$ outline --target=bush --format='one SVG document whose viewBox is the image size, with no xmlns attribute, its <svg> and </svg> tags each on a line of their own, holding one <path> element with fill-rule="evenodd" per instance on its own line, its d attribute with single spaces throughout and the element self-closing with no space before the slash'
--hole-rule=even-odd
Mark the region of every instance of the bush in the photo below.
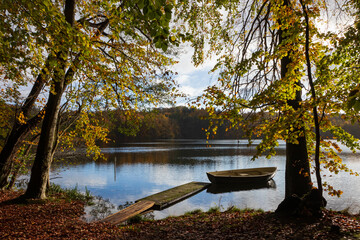
<svg viewBox="0 0 360 240">
<path fill-rule="evenodd" d="M 80 192 L 77 185 L 72 189 L 63 188 L 59 185 L 51 183 L 49 188 L 47 189 L 47 193 L 49 196 L 60 195 L 64 196 L 68 201 L 78 200 L 80 201 L 84 201 L 86 204 L 91 205 L 94 197 L 91 195 L 89 190 L 85 187 L 85 193 Z"/>
</svg>

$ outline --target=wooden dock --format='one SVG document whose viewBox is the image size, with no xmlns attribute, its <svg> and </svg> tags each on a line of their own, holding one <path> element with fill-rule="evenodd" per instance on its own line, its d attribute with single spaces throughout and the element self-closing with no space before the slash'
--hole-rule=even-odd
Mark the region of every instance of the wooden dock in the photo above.
<svg viewBox="0 0 360 240">
<path fill-rule="evenodd" d="M 140 201 L 124 209 L 101 220 L 99 221 L 102 222 L 107 222 L 112 224 L 115 225 L 119 224 L 134 216 L 143 212 L 153 207 L 155 203 L 156 202 L 150 201 L 145 201 L 147 200 L 143 201 Z"/>
<path fill-rule="evenodd" d="M 167 190 L 144 198 L 137 200 L 136 203 L 126 208 L 99 221 L 100 222 L 107 222 L 115 225 L 119 224 L 136 215 L 144 212 L 150 209 L 159 210 L 163 209 L 183 200 L 207 188 L 211 183 L 197 182 L 191 182 Z"/>
<path fill-rule="evenodd" d="M 191 183 L 184 184 L 164 191 L 144 198 L 138 200 L 135 202 L 143 201 L 145 200 L 155 202 L 153 209 L 157 210 L 161 210 L 168 207 L 189 197 L 196 194 L 205 189 L 210 185 L 210 183 L 200 182 L 189 182 Z"/>
</svg>

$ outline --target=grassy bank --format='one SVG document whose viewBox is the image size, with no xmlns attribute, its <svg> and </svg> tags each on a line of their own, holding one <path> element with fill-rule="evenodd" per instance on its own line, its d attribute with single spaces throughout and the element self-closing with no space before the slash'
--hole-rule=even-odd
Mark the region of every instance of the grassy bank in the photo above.
<svg viewBox="0 0 360 240">
<path fill-rule="evenodd" d="M 142 221 L 118 227 L 102 223 L 87 223 L 81 220 L 84 208 L 84 199 L 72 200 L 60 191 L 53 193 L 49 200 L 41 202 L 30 202 L 26 204 L 18 204 L 6 202 L 19 196 L 21 192 L 0 191 L 0 236 L 4 239 L 124 239 L 244 239 L 360 239 L 360 224 L 359 215 L 349 215 L 345 213 L 328 211 L 324 211 L 324 216 L 318 220 L 314 219 L 292 218 L 282 219 L 277 217 L 272 213 L 247 209 L 241 210 L 233 208 L 221 213 L 215 208 L 206 213 L 196 210 L 179 217 L 170 217 L 162 220 L 150 221 Z"/>
</svg>

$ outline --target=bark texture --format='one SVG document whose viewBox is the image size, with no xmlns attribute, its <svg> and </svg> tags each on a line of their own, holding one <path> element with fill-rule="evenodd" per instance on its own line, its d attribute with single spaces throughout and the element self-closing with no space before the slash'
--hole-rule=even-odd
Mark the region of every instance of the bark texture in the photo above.
<svg viewBox="0 0 360 240">
<path fill-rule="evenodd" d="M 0 189 L 5 189 L 8 184 L 8 179 L 11 171 L 13 160 L 22 142 L 28 134 L 35 126 L 41 122 L 42 117 L 42 113 L 45 109 L 45 108 L 36 115 L 34 117 L 30 118 L 30 112 L 33 107 L 36 100 L 41 91 L 45 84 L 50 78 L 50 73 L 47 71 L 50 67 L 50 63 L 52 56 L 49 56 L 46 60 L 45 64 L 41 73 L 37 77 L 31 90 L 29 94 L 26 98 L 18 113 L 22 113 L 25 119 L 29 119 L 26 123 L 19 123 L 16 118 L 11 131 L 7 138 L 3 148 L 0 153 Z"/>
<path fill-rule="evenodd" d="M 5 189 L 8 184 L 9 175 L 10 175 L 13 163 L 13 158 L 15 157 L 16 153 L 21 145 L 22 141 L 25 139 L 28 134 L 37 124 L 41 122 L 42 117 L 42 113 L 40 112 L 32 118 L 25 124 L 21 124 L 16 121 L 9 135 L 6 140 L 5 144 L 0 154 L 0 189 Z"/>
<path fill-rule="evenodd" d="M 301 136 L 297 137 L 298 144 L 286 142 L 286 159 L 285 182 L 285 198 L 295 194 L 300 197 L 307 193 L 312 189 L 312 185 L 310 171 L 310 167 L 308 158 L 306 138 L 305 139 L 305 133 Z M 282 78 L 286 77 L 289 67 L 292 62 L 291 57 L 291 51 L 286 56 L 281 59 L 281 76 Z M 288 104 L 297 111 L 300 107 L 301 100 L 301 90 L 298 90 L 294 99 L 288 101 Z M 286 41 L 287 35 L 286 30 L 279 30 L 279 44 L 280 44 Z M 290 4 L 289 0 L 284 0 L 284 5 L 289 6 Z M 303 127 L 300 131 L 304 132 Z M 300 86 L 300 82 L 296 83 Z"/>
<path fill-rule="evenodd" d="M 63 94 L 66 88 L 66 65 L 68 58 L 69 48 L 66 47 L 58 53 L 57 57 L 61 60 L 59 68 L 54 71 L 54 76 L 52 80 L 52 89 L 49 94 L 47 105 L 47 110 L 44 117 L 39 141 L 34 162 L 31 171 L 31 175 L 28 187 L 23 197 L 27 199 L 32 198 L 42 199 L 46 197 L 46 190 L 49 179 L 49 174 L 57 139 L 57 130 L 61 100 Z M 66 0 L 65 3 L 64 13 L 66 21 L 72 26 L 74 25 L 75 4 L 75 0 Z"/>
<path fill-rule="evenodd" d="M 55 143 L 58 118 L 60 107 L 61 98 L 64 90 L 64 81 L 60 82 L 55 82 L 55 93 L 51 92 L 49 94 L 48 105 L 48 109 L 45 114 L 44 120 L 42 125 L 42 129 L 38 145 L 35 159 L 31 171 L 31 175 L 27 190 L 26 189 L 25 198 L 39 198 L 41 199 L 46 198 L 46 188 L 49 177 L 49 172 L 53 156 L 53 151 Z"/>
</svg>

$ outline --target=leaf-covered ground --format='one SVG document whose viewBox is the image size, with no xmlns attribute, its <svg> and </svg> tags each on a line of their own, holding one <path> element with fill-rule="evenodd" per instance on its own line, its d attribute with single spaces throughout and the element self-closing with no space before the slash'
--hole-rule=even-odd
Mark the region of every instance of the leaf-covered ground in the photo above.
<svg viewBox="0 0 360 240">
<path fill-rule="evenodd" d="M 71 202 L 61 199 L 42 202 L 35 202 L 28 204 L 18 204 L 5 202 L 19 196 L 20 192 L 0 192 L 0 239 L 163 239 L 267 239 L 360 239 L 360 223 L 359 216 L 351 216 L 335 212 L 325 211 L 324 217 L 319 220 L 292 218 L 288 219 L 280 219 L 269 212 L 264 213 L 252 211 L 228 211 L 221 213 L 201 213 L 169 218 L 162 220 L 145 222 L 124 226 L 117 227 L 102 223 L 86 223 L 81 220 L 84 204 L 76 201 Z"/>
</svg>

